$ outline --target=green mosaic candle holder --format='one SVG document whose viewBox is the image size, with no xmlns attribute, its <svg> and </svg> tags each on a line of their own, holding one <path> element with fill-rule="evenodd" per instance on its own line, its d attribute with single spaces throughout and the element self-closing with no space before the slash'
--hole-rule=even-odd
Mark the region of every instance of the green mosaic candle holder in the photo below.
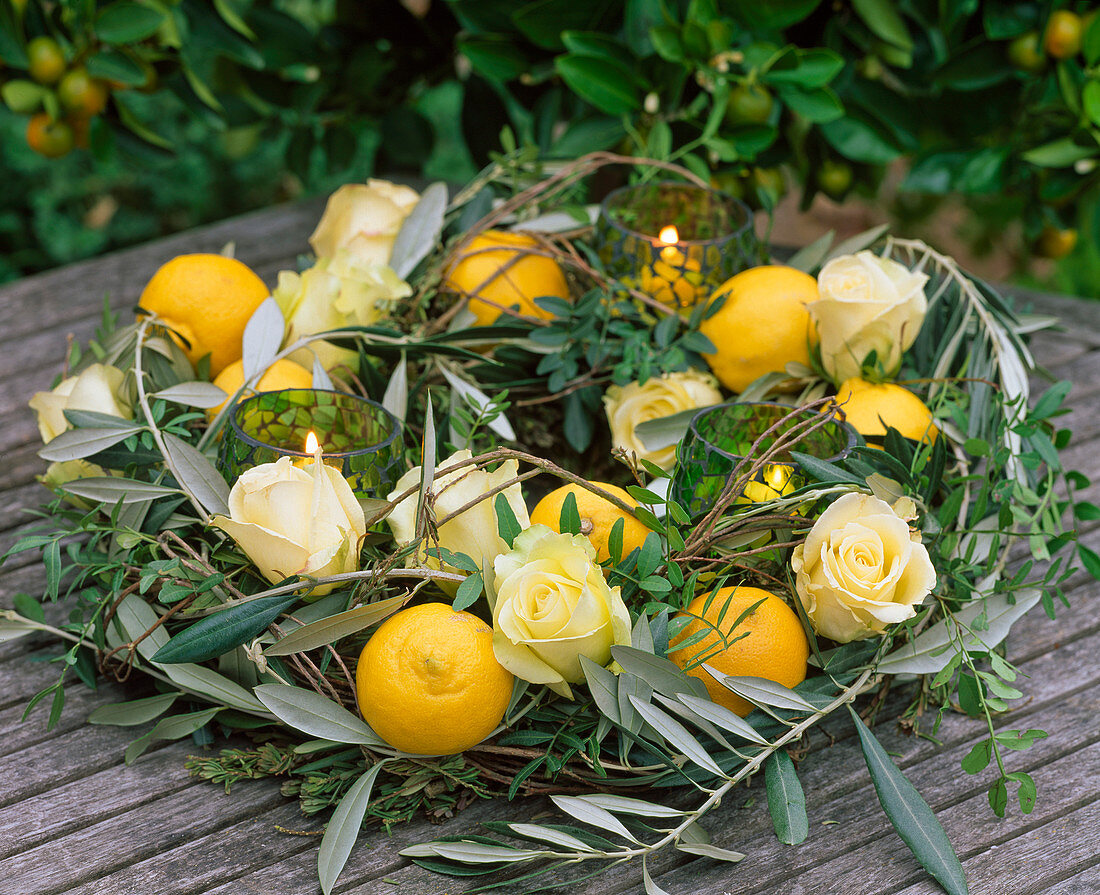
<svg viewBox="0 0 1100 895">
<path fill-rule="evenodd" d="M 611 192 L 602 202 L 595 231 L 595 245 L 606 272 L 625 286 L 636 289 L 671 307 L 689 308 L 705 298 L 734 274 L 760 263 L 760 247 L 754 231 L 752 213 L 744 203 L 729 195 L 687 183 L 660 182 L 627 186 Z M 676 237 L 661 235 L 668 226 L 676 227 Z"/>
<path fill-rule="evenodd" d="M 284 456 L 307 461 L 313 456 L 304 449 L 311 430 L 319 440 L 324 462 L 340 469 L 358 497 L 384 498 L 405 470 L 400 422 L 379 404 L 353 394 L 319 389 L 290 389 L 258 393 L 240 401 L 230 415 L 219 458 L 221 472 L 231 484 L 244 471 L 260 464 L 274 462 Z"/>
<path fill-rule="evenodd" d="M 756 451 L 757 457 L 771 449 L 781 437 L 793 429 L 828 416 L 828 422 L 801 437 L 796 446 L 797 451 L 833 462 L 845 458 L 857 442 L 857 433 L 834 412 L 796 409 L 786 405 L 764 402 L 722 404 L 705 408 L 694 416 L 677 450 L 677 460 L 670 486 L 670 495 L 694 517 L 700 517 L 714 507 L 738 465 L 744 463 L 755 442 L 776 424 L 781 424 L 761 442 Z M 777 482 L 781 482 L 783 492 L 795 490 L 807 482 L 795 461 L 782 452 L 760 469 L 754 479 L 774 491 Z M 749 467 L 745 464 L 737 474 L 744 474 Z"/>
</svg>

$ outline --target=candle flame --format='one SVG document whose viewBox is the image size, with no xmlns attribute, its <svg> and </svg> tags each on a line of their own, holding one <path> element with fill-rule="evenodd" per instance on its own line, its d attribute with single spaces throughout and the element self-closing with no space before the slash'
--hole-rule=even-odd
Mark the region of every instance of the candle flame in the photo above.
<svg viewBox="0 0 1100 895">
<path fill-rule="evenodd" d="M 305 452 L 309 454 L 313 454 L 319 449 L 319 441 L 312 429 L 307 436 L 305 446 Z"/>
<path fill-rule="evenodd" d="M 661 243 L 667 245 L 673 245 L 679 241 L 679 234 L 677 228 L 673 225 L 669 225 L 664 227 L 660 230 L 658 238 Z"/>
</svg>

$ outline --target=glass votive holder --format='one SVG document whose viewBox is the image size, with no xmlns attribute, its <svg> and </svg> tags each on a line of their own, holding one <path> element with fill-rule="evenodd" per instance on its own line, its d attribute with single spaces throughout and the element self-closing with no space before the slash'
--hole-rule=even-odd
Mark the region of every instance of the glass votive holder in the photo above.
<svg viewBox="0 0 1100 895">
<path fill-rule="evenodd" d="M 362 397 L 342 392 L 317 389 L 290 389 L 278 391 L 262 392 L 241 400 L 230 414 L 219 457 L 220 470 L 231 484 L 244 471 L 260 464 L 274 462 L 284 455 L 308 463 L 314 455 L 305 449 L 311 431 L 320 443 L 323 462 L 340 469 L 358 497 L 384 498 L 404 471 L 403 447 L 400 422 L 379 404 Z"/>
<path fill-rule="evenodd" d="M 791 435 L 798 440 L 790 446 L 795 450 L 832 462 L 845 458 L 857 442 L 857 433 L 834 412 L 811 409 L 799 410 L 786 405 L 766 402 L 723 403 L 705 408 L 694 416 L 677 450 L 677 459 L 670 487 L 670 495 L 694 517 L 702 516 L 715 506 L 738 466 L 737 476 L 745 474 L 755 458 L 762 456 L 796 427 L 802 434 Z M 745 490 L 750 497 L 753 492 L 777 496 L 804 486 L 807 480 L 788 451 L 782 450 L 760 467 L 753 480 L 764 486 Z M 753 445 L 773 426 L 778 427 L 764 438 L 750 457 Z M 815 428 L 810 427 L 824 417 L 826 421 Z"/>
<path fill-rule="evenodd" d="M 686 309 L 709 297 L 717 287 L 738 272 L 759 263 L 759 244 L 754 233 L 752 213 L 743 202 L 724 193 L 683 182 L 653 182 L 623 187 L 610 193 L 601 204 L 596 226 L 595 245 L 606 272 L 627 287 L 636 289 L 666 306 Z"/>
</svg>

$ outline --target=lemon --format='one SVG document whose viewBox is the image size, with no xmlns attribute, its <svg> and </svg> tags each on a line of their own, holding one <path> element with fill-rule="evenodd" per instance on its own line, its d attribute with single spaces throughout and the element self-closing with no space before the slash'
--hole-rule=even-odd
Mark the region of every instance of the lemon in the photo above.
<svg viewBox="0 0 1100 895">
<path fill-rule="evenodd" d="M 627 557 L 634 548 L 641 548 L 649 531 L 644 524 L 609 501 L 576 484 L 566 484 L 542 498 L 530 514 L 531 524 L 544 524 L 556 532 L 560 532 L 560 518 L 561 510 L 567 496 L 572 493 L 576 500 L 580 523 L 580 531 L 596 549 L 598 562 L 603 562 L 610 557 L 608 543 L 612 528 L 618 519 L 624 520 L 622 557 Z M 600 482 L 591 482 L 596 486 L 620 499 L 633 508 L 639 505 L 625 490 L 614 485 Z"/>
<path fill-rule="evenodd" d="M 468 309 L 476 316 L 476 326 L 487 326 L 496 321 L 507 308 L 514 308 L 523 316 L 549 319 L 551 314 L 534 304 L 535 297 L 552 296 L 568 301 L 570 297 L 568 285 L 561 267 L 554 259 L 542 254 L 545 250 L 540 242 L 529 234 L 490 230 L 477 236 L 466 245 L 458 259 L 447 271 L 444 286 L 469 297 Z"/>
<path fill-rule="evenodd" d="M 720 309 L 701 324 L 700 330 L 716 347 L 715 353 L 703 356 L 724 386 L 739 393 L 759 377 L 770 372 L 782 372 L 788 363 L 795 362 L 809 366 L 809 341 L 813 326 L 806 306 L 818 298 L 817 281 L 809 275 L 790 267 L 768 265 L 748 269 L 732 277 L 715 292 L 712 300 L 726 295 L 726 300 Z"/>
<path fill-rule="evenodd" d="M 884 437 L 887 425 L 897 430 L 905 437 L 912 440 L 934 442 L 939 432 L 933 421 L 932 413 L 920 398 L 903 387 L 893 383 L 876 384 L 857 378 L 845 380 L 838 391 L 836 401 L 849 424 L 865 437 Z"/>
<path fill-rule="evenodd" d="M 307 389 L 312 387 L 312 372 L 294 362 L 284 358 L 274 362 L 255 384 L 255 391 L 277 391 L 285 389 Z M 223 390 L 231 399 L 244 383 L 243 360 L 237 360 L 227 366 L 215 378 L 213 384 Z M 218 414 L 224 406 L 225 402 L 207 411 L 208 417 L 212 418 Z"/>
<path fill-rule="evenodd" d="M 356 688 L 360 711 L 369 725 L 392 747 L 411 754 L 446 755 L 458 753 L 480 743 L 499 725 L 512 696 L 513 676 L 497 661 L 492 647 L 492 628 L 471 613 L 454 611 L 448 604 L 428 603 L 399 611 L 380 626 L 361 651 L 356 671 Z"/>
<path fill-rule="evenodd" d="M 798 616 L 783 599 L 773 593 L 754 587 L 723 587 L 714 593 L 697 596 L 687 609 L 686 614 L 691 620 L 670 643 L 669 659 L 689 674 L 703 681 L 712 700 L 744 718 L 755 706 L 719 683 L 702 667 L 704 663 L 725 675 L 762 677 L 792 688 L 806 678 L 809 645 Z M 677 651 L 676 645 L 703 631 L 710 631 L 699 640 Z M 758 603 L 757 607 L 735 626 L 743 612 Z"/>
<path fill-rule="evenodd" d="M 177 256 L 159 268 L 143 290 L 138 304 L 145 311 L 156 314 L 177 334 L 193 365 L 206 355 L 210 354 L 210 375 L 216 376 L 231 363 L 241 359 L 244 328 L 255 310 L 270 294 L 268 288 L 254 272 L 240 261 L 220 255 L 200 253 Z"/>
</svg>

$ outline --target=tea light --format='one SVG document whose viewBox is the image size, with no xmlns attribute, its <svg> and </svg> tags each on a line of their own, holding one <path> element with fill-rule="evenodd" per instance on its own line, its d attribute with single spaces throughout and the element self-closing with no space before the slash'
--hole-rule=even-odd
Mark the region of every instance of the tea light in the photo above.
<svg viewBox="0 0 1100 895">
<path fill-rule="evenodd" d="M 219 458 L 221 472 L 231 484 L 246 469 L 287 456 L 297 465 L 322 462 L 341 471 L 357 496 L 383 497 L 405 470 L 400 422 L 381 406 L 365 398 L 342 392 L 318 389 L 289 389 L 259 393 L 239 402 L 230 416 Z"/>
<path fill-rule="evenodd" d="M 597 252 L 607 272 L 625 286 L 639 291 L 670 307 L 687 308 L 708 296 L 735 273 L 759 263 L 760 249 L 753 231 L 751 211 L 742 202 L 725 194 L 688 183 L 650 183 L 624 187 L 609 194 L 601 205 L 595 236 Z"/>
</svg>

